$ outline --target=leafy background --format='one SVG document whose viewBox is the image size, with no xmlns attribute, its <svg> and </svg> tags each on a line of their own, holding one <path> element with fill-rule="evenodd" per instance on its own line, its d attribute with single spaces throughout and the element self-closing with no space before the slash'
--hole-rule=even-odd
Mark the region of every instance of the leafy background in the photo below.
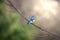
<svg viewBox="0 0 60 40">
<path fill-rule="evenodd" d="M 39 30 L 32 25 L 31 24 L 29 25 L 25 24 L 27 23 L 23 21 L 23 17 L 17 13 L 15 9 L 10 5 L 8 3 L 6 6 L 6 1 L 4 0 L 0 0 L 0 40 L 60 40 L 60 38 L 56 38 L 56 37 L 49 34 L 40 30 Z M 55 30 L 54 29 L 54 31 L 55 31 Z M 38 35 L 37 36 L 37 34 L 38 34 Z"/>
<path fill-rule="evenodd" d="M 5 4 L 5 0 L 0 0 L 0 40 L 33 40 L 34 37 L 32 37 L 36 34 L 36 30 L 35 29 L 37 28 L 33 27 L 31 26 L 33 25 L 28 25 L 28 26 L 23 24 L 21 19 L 23 18 L 18 14 L 17 13 L 11 6 Z"/>
</svg>

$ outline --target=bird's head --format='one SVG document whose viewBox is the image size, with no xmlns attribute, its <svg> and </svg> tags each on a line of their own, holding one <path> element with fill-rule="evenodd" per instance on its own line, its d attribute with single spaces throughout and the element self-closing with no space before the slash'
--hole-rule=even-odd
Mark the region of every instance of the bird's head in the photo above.
<svg viewBox="0 0 60 40">
<path fill-rule="evenodd" d="M 35 16 L 32 16 L 31 19 L 35 19 Z"/>
</svg>

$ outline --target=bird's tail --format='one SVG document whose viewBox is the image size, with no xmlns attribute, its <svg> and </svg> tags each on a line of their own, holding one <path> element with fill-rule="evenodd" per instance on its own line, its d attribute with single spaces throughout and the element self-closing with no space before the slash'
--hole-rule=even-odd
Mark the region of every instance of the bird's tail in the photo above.
<svg viewBox="0 0 60 40">
<path fill-rule="evenodd" d="M 29 22 L 26 23 L 29 24 Z"/>
<path fill-rule="evenodd" d="M 27 23 L 28 24 L 30 24 L 29 20 Z"/>
</svg>

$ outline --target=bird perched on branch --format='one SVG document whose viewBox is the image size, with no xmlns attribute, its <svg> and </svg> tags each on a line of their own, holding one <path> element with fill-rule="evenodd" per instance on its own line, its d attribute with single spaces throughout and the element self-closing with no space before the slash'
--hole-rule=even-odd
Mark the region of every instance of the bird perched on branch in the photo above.
<svg viewBox="0 0 60 40">
<path fill-rule="evenodd" d="M 30 24 L 34 22 L 35 20 L 35 16 L 32 16 L 28 21 L 27 25 L 28 24 Z"/>
</svg>

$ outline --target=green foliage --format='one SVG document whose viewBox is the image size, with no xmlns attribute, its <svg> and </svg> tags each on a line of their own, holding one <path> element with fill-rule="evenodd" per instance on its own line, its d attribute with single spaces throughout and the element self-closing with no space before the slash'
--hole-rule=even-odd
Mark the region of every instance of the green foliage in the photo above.
<svg viewBox="0 0 60 40">
<path fill-rule="evenodd" d="M 2 3 L 6 0 L 0 0 L 0 3 Z"/>
<path fill-rule="evenodd" d="M 2 0 L 0 0 L 0 40 L 32 40 L 32 35 L 33 31 L 29 28 L 31 28 L 31 26 L 27 27 L 26 26 L 22 24 L 20 15 L 17 14 L 17 12 L 5 12 L 8 10 L 5 10 L 5 8 L 4 1 Z M 2 3 L 2 4 L 1 5 L 1 3 Z M 33 27 L 32 26 L 32 28 L 33 28 Z M 36 32 L 36 31 L 35 30 L 35 32 Z"/>
<path fill-rule="evenodd" d="M 8 12 L 7 14 L 5 11 L 4 6 L 5 8 L 4 4 L 2 4 L 1 3 L 3 3 L 3 1 L 4 0 L 0 0 L 0 33 L 0 40 L 29 40 L 29 38 L 24 30 L 22 30 L 22 25 L 18 22 L 20 21 L 18 15 L 13 15 L 15 14 Z"/>
</svg>

